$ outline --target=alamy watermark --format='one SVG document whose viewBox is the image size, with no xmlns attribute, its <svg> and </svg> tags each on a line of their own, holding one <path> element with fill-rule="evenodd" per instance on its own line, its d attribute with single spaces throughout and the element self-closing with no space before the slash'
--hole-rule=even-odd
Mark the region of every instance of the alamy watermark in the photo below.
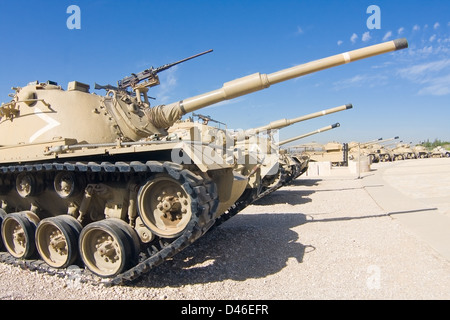
<svg viewBox="0 0 450 320">
<path fill-rule="evenodd" d="M 367 8 L 366 12 L 367 14 L 371 14 L 367 20 L 366 23 L 367 28 L 371 30 L 374 29 L 381 29 L 381 10 L 379 6 L 375 5 L 371 5 Z"/>
<path fill-rule="evenodd" d="M 79 6 L 75 5 L 69 5 L 71 6 L 67 7 L 66 13 L 71 15 L 67 18 L 66 25 L 69 30 L 77 29 L 81 29 L 81 10 Z"/>
</svg>

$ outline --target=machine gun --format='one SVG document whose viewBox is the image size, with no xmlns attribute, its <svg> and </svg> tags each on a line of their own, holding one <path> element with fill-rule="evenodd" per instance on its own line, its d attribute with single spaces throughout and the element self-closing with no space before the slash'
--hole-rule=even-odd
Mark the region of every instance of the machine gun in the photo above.
<svg viewBox="0 0 450 320">
<path fill-rule="evenodd" d="M 220 125 L 224 125 L 226 128 L 226 124 L 213 119 L 208 115 L 207 116 L 200 114 L 193 113 L 191 114 L 195 117 L 197 117 L 202 120 L 205 125 L 209 123 L 210 122 L 214 122 Z"/>
<path fill-rule="evenodd" d="M 131 76 L 128 76 L 119 81 L 117 87 L 109 84 L 105 85 L 100 85 L 95 83 L 94 89 L 99 90 L 103 90 L 126 91 L 127 88 L 130 87 L 134 90 L 138 89 L 146 92 L 147 89 L 143 90 L 142 89 L 146 87 L 150 87 L 155 86 L 160 84 L 158 75 L 157 74 L 183 62 L 190 60 L 213 51 L 212 49 L 206 51 L 192 56 L 173 63 L 166 64 L 157 68 L 152 67 L 148 69 L 142 71 L 136 74 L 132 73 Z M 144 80 L 147 80 L 141 84 L 140 82 Z M 151 97 L 149 98 L 156 99 Z"/>
<path fill-rule="evenodd" d="M 123 90 L 129 87 L 134 89 L 137 87 L 150 87 L 155 86 L 159 84 L 159 79 L 157 75 L 158 73 L 166 70 L 174 66 L 184 62 L 195 58 L 213 51 L 212 49 L 206 51 L 192 56 L 173 63 L 166 64 L 157 68 L 152 67 L 148 69 L 142 71 L 136 74 L 132 73 L 131 75 L 124 78 L 118 82 L 118 89 Z M 147 80 L 141 84 L 140 82 L 144 80 Z"/>
</svg>

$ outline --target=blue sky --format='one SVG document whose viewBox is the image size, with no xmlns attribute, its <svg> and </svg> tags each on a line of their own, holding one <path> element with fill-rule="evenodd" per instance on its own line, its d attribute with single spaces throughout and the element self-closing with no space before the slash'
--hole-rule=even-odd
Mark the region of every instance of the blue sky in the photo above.
<svg viewBox="0 0 450 320">
<path fill-rule="evenodd" d="M 145 1 L 75 1 L 10 1 L 0 0 L 0 102 L 8 102 L 12 86 L 23 86 L 32 81 L 56 80 L 65 90 L 69 81 L 75 80 L 90 84 L 93 92 L 94 83 L 115 84 L 124 77 L 152 66 L 156 67 L 210 49 L 214 52 L 160 73 L 161 85 L 151 89 L 150 95 L 157 98 L 153 105 L 173 102 L 219 88 L 225 82 L 257 72 L 270 73 L 302 63 L 389 40 L 404 37 L 409 41 L 409 48 L 322 71 L 272 86 L 268 89 L 206 108 L 199 112 L 227 124 L 229 128 L 244 129 L 260 126 L 281 118 L 291 118 L 348 103 L 353 103 L 354 109 L 300 123 L 281 130 L 280 140 L 315 130 L 336 122 L 342 124 L 339 128 L 303 139 L 297 143 L 336 141 L 340 142 L 365 141 L 396 136 L 406 142 L 440 139 L 450 141 L 450 1 L 299 1 L 275 0 Z M 71 15 L 66 12 L 69 5 L 77 5 L 81 10 L 80 29 L 67 29 L 67 21 Z M 369 29 L 366 22 L 372 15 L 366 12 L 370 4 L 380 7 L 380 29 Z"/>
</svg>

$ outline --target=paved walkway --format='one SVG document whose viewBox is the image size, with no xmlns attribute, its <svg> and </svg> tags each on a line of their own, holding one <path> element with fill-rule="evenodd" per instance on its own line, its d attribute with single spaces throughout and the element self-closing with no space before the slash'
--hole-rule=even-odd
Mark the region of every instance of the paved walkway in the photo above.
<svg viewBox="0 0 450 320">
<path fill-rule="evenodd" d="M 380 207 L 393 218 L 399 221 L 427 243 L 446 259 L 450 260 L 450 158 L 432 158 L 428 159 L 407 160 L 389 163 L 372 164 L 370 172 L 362 174 L 362 183 L 367 191 Z"/>
</svg>

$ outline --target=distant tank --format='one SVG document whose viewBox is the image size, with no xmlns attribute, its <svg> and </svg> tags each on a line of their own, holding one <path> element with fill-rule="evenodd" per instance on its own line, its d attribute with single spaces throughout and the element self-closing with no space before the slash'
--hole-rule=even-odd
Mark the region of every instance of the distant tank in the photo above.
<svg viewBox="0 0 450 320">
<path fill-rule="evenodd" d="M 11 101 L 0 106 L 0 198 L 1 234 L 6 253 L 1 254 L 2 261 L 53 274 L 66 275 L 68 266 L 77 265 L 81 267 L 80 277 L 97 282 L 100 276 L 105 284 L 118 284 L 135 279 L 188 246 L 205 233 L 227 209 L 235 203 L 246 189 L 248 177 L 235 171 L 226 154 L 219 154 L 211 145 L 220 134 L 212 128 L 210 134 L 199 135 L 198 126 L 190 122 L 179 122 L 183 115 L 225 100 L 231 99 L 267 88 L 274 84 L 338 65 L 407 47 L 407 39 L 398 39 L 307 63 L 269 74 L 258 73 L 225 83 L 222 88 L 166 105 L 151 107 L 147 95 L 149 88 L 159 84 L 158 73 L 201 54 L 157 68 L 151 68 L 124 78 L 115 86 L 94 86 L 107 91 L 105 95 L 91 94 L 89 85 L 78 82 L 70 82 L 66 91 L 55 82 L 32 82 L 23 87 L 14 87 Z M 176 123 L 179 129 L 171 130 Z"/>
<path fill-rule="evenodd" d="M 310 158 L 307 154 L 299 153 L 291 153 L 286 156 L 293 160 L 293 165 L 291 165 L 292 170 L 291 176 L 288 182 L 290 182 L 306 172 L 308 169 L 308 165 Z M 310 136 L 316 134 L 328 131 L 338 127 L 340 127 L 340 123 L 336 123 L 331 125 L 324 127 L 311 132 L 287 139 L 279 142 L 278 145 L 281 146 L 291 142 L 299 140 Z"/>
<path fill-rule="evenodd" d="M 291 119 L 282 119 L 274 121 L 267 125 L 242 131 L 237 131 L 231 135 L 235 142 L 235 152 L 240 155 L 238 158 L 247 160 L 244 162 L 237 162 L 234 170 L 243 175 L 248 177 L 248 181 L 246 189 L 237 202 L 224 213 L 220 217 L 216 223 L 217 226 L 229 219 L 255 201 L 263 197 L 268 195 L 291 182 L 307 170 L 309 159 L 308 157 L 294 157 L 283 150 L 279 148 L 280 143 L 273 139 L 272 134 L 275 131 L 297 123 L 341 111 L 347 110 L 352 108 L 352 104 L 347 104 L 341 106 L 327 109 Z"/>
<path fill-rule="evenodd" d="M 348 147 L 349 159 L 352 160 L 357 160 L 359 156 L 365 157 L 369 157 L 368 158 L 371 164 L 375 160 L 377 156 L 373 153 L 372 149 L 372 145 L 383 139 L 381 138 L 376 140 L 360 143 L 353 141 L 349 143 L 348 142 Z"/>
<path fill-rule="evenodd" d="M 371 148 L 371 152 L 374 156 L 374 162 L 380 162 L 391 161 L 391 159 L 390 152 L 386 149 L 386 145 L 380 144 L 382 143 L 389 142 L 395 140 L 399 138 L 398 136 L 390 138 L 381 140 L 376 143 L 372 144 Z"/>
<path fill-rule="evenodd" d="M 417 157 L 416 156 L 409 144 L 403 143 L 398 143 L 396 147 L 392 149 L 393 156 L 393 160 L 395 161 L 397 160 L 414 159 Z"/>
<path fill-rule="evenodd" d="M 419 159 L 419 158 L 423 159 L 424 158 L 428 158 L 430 153 L 427 148 L 421 145 L 417 145 L 413 147 L 413 150 L 417 158 Z"/>
<path fill-rule="evenodd" d="M 389 143 L 391 144 L 387 144 L 381 145 L 381 146 L 379 150 L 379 156 L 380 162 L 383 162 L 394 161 L 394 154 L 392 151 L 393 146 L 397 145 L 395 144 L 397 143 Z"/>
<path fill-rule="evenodd" d="M 320 146 L 320 150 L 307 151 L 303 154 L 310 156 L 310 161 L 317 162 L 330 162 L 334 166 L 348 166 L 348 147 L 346 143 L 342 143 L 335 141 L 331 141 L 327 143 Z"/>
<path fill-rule="evenodd" d="M 433 149 L 432 149 L 431 153 L 431 157 L 439 158 L 444 157 L 450 157 L 450 151 L 446 150 L 445 148 L 441 146 L 438 146 Z"/>
<path fill-rule="evenodd" d="M 386 153 L 383 153 L 383 146 L 380 144 L 382 143 L 398 139 L 398 136 L 393 138 L 385 139 L 381 138 L 363 143 L 352 142 L 348 144 L 349 146 L 349 159 L 358 159 L 359 154 L 361 156 L 368 157 L 370 163 L 376 163 L 384 160 L 390 160 L 390 156 L 389 159 L 387 159 L 385 156 Z"/>
<path fill-rule="evenodd" d="M 274 161 L 264 161 L 262 165 L 267 167 L 262 172 L 262 178 L 263 190 L 272 189 L 272 191 L 282 185 L 287 184 L 307 168 L 307 163 L 300 163 L 300 158 L 295 158 L 283 151 L 279 153 L 273 153 Z M 288 120 L 286 119 L 282 119 L 272 122 L 268 125 L 249 130 L 250 132 L 257 133 L 264 131 L 281 129 L 299 122 L 346 110 L 353 109 L 352 103 L 340 106 L 324 110 Z M 280 146 L 288 143 L 322 131 L 326 131 L 335 127 L 326 127 L 305 135 L 299 136 L 275 143 L 276 145 L 272 147 L 278 150 Z M 267 163 L 272 163 L 274 167 L 267 166 Z M 278 187 L 274 187 L 275 184 Z"/>
</svg>

